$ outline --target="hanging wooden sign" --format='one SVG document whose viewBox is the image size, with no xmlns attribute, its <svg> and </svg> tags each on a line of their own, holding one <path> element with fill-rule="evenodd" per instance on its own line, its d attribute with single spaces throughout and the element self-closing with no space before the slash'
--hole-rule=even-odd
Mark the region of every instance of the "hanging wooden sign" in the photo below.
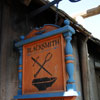
<svg viewBox="0 0 100 100">
<path fill-rule="evenodd" d="M 59 91 L 65 91 L 66 87 L 65 72 L 64 55 L 64 47 L 63 42 L 64 42 L 63 38 L 61 34 L 60 34 L 58 35 L 57 35 L 50 37 L 34 42 L 27 44 L 23 46 L 23 71 L 22 92 L 24 94 L 31 94 L 40 92 L 44 93 L 42 92 Z"/>
<path fill-rule="evenodd" d="M 71 43 L 72 35 L 73 34 L 75 33 L 74 29 L 70 26 L 69 25 L 69 21 L 66 20 L 65 22 L 66 26 L 59 28 L 57 26 L 53 25 L 45 25 L 43 28 L 35 29 L 31 32 L 24 38 L 24 36 L 21 36 L 21 41 L 15 43 L 15 46 L 18 47 L 19 53 L 19 60 L 18 77 L 19 81 L 18 88 L 18 95 L 14 97 L 15 99 L 22 100 L 36 100 L 34 99 L 41 100 L 39 99 L 48 100 L 61 100 L 75 100 L 76 96 L 78 96 L 78 92 L 76 91 L 76 87 L 74 77 L 73 79 L 74 73 L 74 63 L 73 51 Z"/>
</svg>

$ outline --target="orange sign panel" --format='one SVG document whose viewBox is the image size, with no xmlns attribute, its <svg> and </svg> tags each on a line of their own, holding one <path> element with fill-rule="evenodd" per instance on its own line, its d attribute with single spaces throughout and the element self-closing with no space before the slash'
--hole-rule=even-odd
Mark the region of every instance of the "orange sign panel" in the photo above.
<svg viewBox="0 0 100 100">
<path fill-rule="evenodd" d="M 65 87 L 66 85 L 64 75 L 65 77 L 65 70 L 64 57 L 64 53 L 63 38 L 61 34 L 57 35 L 47 38 L 34 42 L 27 44 L 23 46 L 23 75 L 22 90 L 23 94 L 29 94 L 45 92 L 58 91 L 65 91 Z"/>
</svg>

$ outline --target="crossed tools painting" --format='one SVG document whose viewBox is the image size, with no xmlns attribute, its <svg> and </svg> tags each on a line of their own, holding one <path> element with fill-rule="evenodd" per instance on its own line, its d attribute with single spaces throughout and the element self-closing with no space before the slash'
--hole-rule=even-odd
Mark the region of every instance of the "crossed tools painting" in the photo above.
<svg viewBox="0 0 100 100">
<path fill-rule="evenodd" d="M 51 78 L 45 77 L 41 78 L 37 78 L 36 77 L 42 69 L 46 72 L 51 76 L 53 75 L 44 67 L 46 63 L 47 63 L 51 60 L 53 55 L 51 54 L 53 53 L 48 52 L 45 57 L 43 64 L 40 64 L 39 61 L 37 61 L 37 59 L 38 59 L 40 58 L 38 57 L 35 59 L 33 56 L 32 59 L 34 62 L 33 66 L 35 66 L 35 63 L 40 67 L 36 73 L 35 72 L 34 77 L 37 79 L 33 79 L 32 81 L 32 85 L 33 85 L 39 89 L 37 90 L 46 90 L 46 88 L 51 87 L 49 86 L 53 86 L 52 85 L 56 80 L 58 78 L 54 77 L 49 77 Z"/>
</svg>

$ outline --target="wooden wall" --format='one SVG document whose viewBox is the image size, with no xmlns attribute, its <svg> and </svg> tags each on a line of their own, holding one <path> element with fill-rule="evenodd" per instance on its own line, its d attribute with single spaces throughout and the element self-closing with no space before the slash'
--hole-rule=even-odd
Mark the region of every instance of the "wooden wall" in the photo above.
<svg viewBox="0 0 100 100">
<path fill-rule="evenodd" d="M 99 62 L 100 64 L 100 50 L 99 52 L 100 45 L 99 45 L 96 43 L 89 40 L 88 43 L 88 55 L 89 65 L 88 69 L 89 77 L 88 82 L 89 80 L 89 91 L 90 99 L 93 100 L 99 100 L 100 98 L 99 94 L 100 92 L 99 88 L 100 90 L 100 73 L 99 75 L 100 71 L 100 67 Z"/>
<path fill-rule="evenodd" d="M 52 17 L 50 20 L 50 18 L 46 13 L 46 16 L 44 12 L 43 16 L 39 17 L 40 15 L 34 19 L 33 18 L 30 22 L 29 19 L 27 24 L 27 19 L 22 19 L 24 20 L 18 21 L 16 22 L 17 17 L 20 16 L 21 19 L 22 15 L 26 13 L 27 12 L 23 12 L 24 8 L 22 11 L 21 8 L 17 8 L 20 6 L 15 6 L 11 3 L 7 2 L 5 2 L 5 0 L 2 1 L 4 2 L 0 3 L 1 4 L 3 4 L 0 7 L 0 24 L 1 22 L 0 31 L 1 34 L 0 39 L 1 37 L 0 41 L 1 45 L 0 46 L 1 47 L 0 50 L 1 50 L 0 55 L 0 89 L 1 91 L 0 96 L 0 100 L 14 100 L 13 97 L 14 96 L 17 94 L 18 84 L 18 73 L 17 69 L 18 65 L 18 52 L 14 49 L 14 45 L 13 44 L 15 40 L 19 40 L 19 36 L 21 35 L 25 35 L 31 30 L 35 27 L 38 26 L 42 26 L 44 24 L 49 23 L 53 24 L 54 22 L 54 18 L 52 22 Z M 81 75 L 80 60 L 81 58 L 79 57 L 78 44 L 77 36 L 74 36 L 72 42 L 74 52 L 73 52 L 75 59 L 75 70 L 74 77 L 76 81 L 77 91 L 80 91 L 81 93 L 80 97 L 77 98 L 77 100 L 83 100 L 82 90 Z M 1 20 L 1 16 L 2 14 L 2 18 Z M 22 8 L 24 7 L 22 6 L 21 6 Z M 53 14 L 52 16 L 54 16 Z M 4 7 L 1 7 L 2 6 Z"/>
<path fill-rule="evenodd" d="M 17 65 L 18 61 L 17 59 L 18 53 L 17 55 L 15 51 L 14 53 L 13 46 L 13 42 L 16 36 L 17 37 L 18 37 L 17 33 L 12 30 L 11 25 L 10 13 L 10 9 L 9 6 L 6 6 L 3 1 L 3 6 L 2 21 L 2 35 L 1 39 L 2 43 L 1 48 L 1 73 L 0 73 L 1 75 L 0 80 L 1 78 L 0 82 L 1 84 L 0 88 L 1 86 L 1 93 L 0 100 L 13 100 L 13 97 L 16 93 L 18 80 L 17 82 Z"/>
</svg>

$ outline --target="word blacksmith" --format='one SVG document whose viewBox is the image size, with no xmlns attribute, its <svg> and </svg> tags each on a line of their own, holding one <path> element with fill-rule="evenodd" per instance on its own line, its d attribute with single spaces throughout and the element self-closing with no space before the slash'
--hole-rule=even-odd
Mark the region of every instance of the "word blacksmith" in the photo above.
<svg viewBox="0 0 100 100">
<path fill-rule="evenodd" d="M 29 48 L 27 48 L 27 53 L 36 52 L 34 51 L 44 50 L 44 49 L 58 46 L 60 42 L 60 41 L 59 37 L 58 39 L 47 41 L 44 42 L 40 44 L 33 45 Z"/>
</svg>

